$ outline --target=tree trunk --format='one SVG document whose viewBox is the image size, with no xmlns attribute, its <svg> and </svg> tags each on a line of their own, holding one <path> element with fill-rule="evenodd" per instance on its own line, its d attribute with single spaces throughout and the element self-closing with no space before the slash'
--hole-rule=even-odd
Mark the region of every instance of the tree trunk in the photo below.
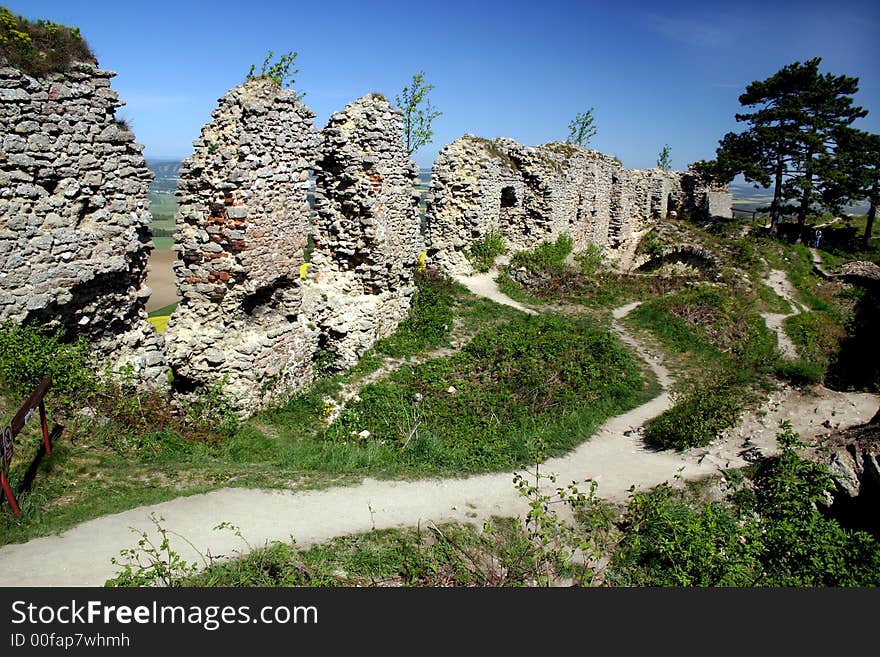
<svg viewBox="0 0 880 657">
<path fill-rule="evenodd" d="M 865 229 L 862 240 L 864 246 L 867 247 L 871 238 L 873 230 L 874 221 L 876 217 L 878 195 L 876 193 L 871 196 L 869 210 L 867 216 Z"/>
<path fill-rule="evenodd" d="M 770 230 L 770 234 L 775 237 L 778 233 L 778 224 L 779 220 L 782 191 L 782 181 L 784 170 L 784 165 L 783 158 L 779 157 L 775 174 L 774 189 L 774 194 L 770 209 L 770 217 L 771 221 Z"/>
<path fill-rule="evenodd" d="M 806 155 L 804 174 L 804 186 L 802 194 L 800 206 L 798 212 L 798 229 L 797 242 L 801 243 L 807 216 L 812 198 L 813 164 L 813 153 L 809 151 Z"/>
</svg>

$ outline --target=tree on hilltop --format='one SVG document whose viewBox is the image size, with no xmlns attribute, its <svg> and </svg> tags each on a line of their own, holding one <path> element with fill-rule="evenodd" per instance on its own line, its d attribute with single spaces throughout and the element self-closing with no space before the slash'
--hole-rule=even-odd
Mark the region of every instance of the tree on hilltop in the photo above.
<svg viewBox="0 0 880 657">
<path fill-rule="evenodd" d="M 862 238 L 863 245 L 867 246 L 872 234 L 878 206 L 880 202 L 880 135 L 846 127 L 835 136 L 838 148 L 835 153 L 820 160 L 819 165 L 827 182 L 822 190 L 824 205 L 837 208 L 844 203 L 867 199 L 869 204 L 865 228 Z"/>
</svg>

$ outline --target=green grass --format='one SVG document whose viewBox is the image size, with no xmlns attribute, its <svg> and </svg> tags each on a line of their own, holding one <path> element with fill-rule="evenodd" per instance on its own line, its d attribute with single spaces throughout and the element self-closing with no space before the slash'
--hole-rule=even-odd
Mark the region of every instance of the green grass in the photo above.
<svg viewBox="0 0 880 657">
<path fill-rule="evenodd" d="M 572 239 L 563 233 L 553 242 L 543 242 L 531 250 L 517 252 L 512 256 L 510 265 L 500 272 L 497 280 L 500 290 L 513 299 L 522 303 L 539 306 L 545 303 L 560 303 L 580 305 L 596 309 L 610 309 L 634 300 L 649 298 L 682 287 L 691 277 L 664 277 L 636 274 L 632 275 L 615 272 L 608 269 L 603 252 L 598 247 L 592 246 L 574 256 L 577 266 L 568 266 L 567 261 L 572 251 Z M 522 276 L 520 269 L 526 269 L 526 277 Z M 517 279 L 527 278 L 522 285 Z"/>
<path fill-rule="evenodd" d="M 176 227 L 175 216 L 178 210 L 178 203 L 175 195 L 151 192 L 149 196 L 150 211 L 152 215 L 151 229 L 154 233 L 153 240 L 156 250 L 170 250 L 175 242 L 173 236 L 164 234 L 157 236 L 155 231 L 174 231 Z"/>
<path fill-rule="evenodd" d="M 523 267 L 534 272 L 561 272 L 565 267 L 566 258 L 572 253 L 573 241 L 568 234 L 560 234 L 554 242 L 542 242 L 533 249 L 514 253 L 511 259 L 511 267 Z"/>
<path fill-rule="evenodd" d="M 22 495 L 23 518 L 16 520 L 7 512 L 0 513 L 0 542 L 12 542 L 60 531 L 92 517 L 223 486 L 304 488 L 351 483 L 363 476 L 402 477 L 508 469 L 530 461 L 538 439 L 546 439 L 557 454 L 586 439 L 603 418 L 626 409 L 657 392 L 656 383 L 643 383 L 638 366 L 618 341 L 597 325 L 554 318 L 529 318 L 516 310 L 472 295 L 436 277 L 423 278 L 410 320 L 380 348 L 403 358 L 421 357 L 452 339 L 477 335 L 459 354 L 407 366 L 361 391 L 361 402 L 354 402 L 332 426 L 326 426 L 325 399 L 339 394 L 340 387 L 379 368 L 387 354 L 374 349 L 352 370 L 319 380 L 280 407 L 264 410 L 224 437 L 181 424 L 170 415 L 165 400 L 111 390 L 95 398 L 99 415 L 94 421 L 74 414 L 62 419 L 67 427 L 52 456 L 44 460 L 31 492 Z M 18 485 L 36 442 L 21 447 L 13 464 L 13 485 Z M 418 430 L 406 444 L 406 421 L 418 421 Z M 9 362 L 27 352 L 10 343 Z M 349 435 L 353 429 L 373 432 L 367 441 Z M 7 393 L 7 415 L 21 399 Z M 412 403 L 416 391 L 424 396 L 419 406 Z M 29 372 L 16 366 L 9 372 Z M 455 395 L 446 391 L 455 384 Z"/>
<path fill-rule="evenodd" d="M 417 289 L 414 295 L 409 315 L 398 327 L 394 334 L 377 342 L 374 348 L 376 352 L 397 358 L 408 357 L 423 351 L 441 346 L 448 341 L 454 318 L 453 312 L 455 284 L 435 274 L 426 272 L 416 276 Z"/>
<path fill-rule="evenodd" d="M 173 229 L 174 218 L 179 206 L 176 196 L 173 194 L 151 192 L 148 196 L 150 207 L 150 211 L 153 217 L 153 224 L 165 224 L 170 223 Z"/>
<path fill-rule="evenodd" d="M 174 237 L 153 237 L 154 248 L 159 251 L 167 251 L 172 249 L 174 245 Z"/>
<path fill-rule="evenodd" d="M 40 77 L 52 72 L 67 72 L 76 62 L 87 62 L 96 65 L 96 58 L 77 27 L 70 27 L 47 20 L 38 20 L 33 22 L 20 15 L 14 15 L 8 8 L 0 6 L 0 59 L 12 66 L 34 77 Z"/>
<path fill-rule="evenodd" d="M 659 447 L 681 449 L 708 444 L 721 431 L 733 425 L 749 398 L 751 389 L 765 378 L 778 359 L 774 336 L 767 329 L 761 317 L 752 310 L 747 300 L 735 292 L 709 286 L 701 286 L 694 289 L 646 302 L 630 314 L 627 321 L 638 329 L 649 331 L 657 338 L 679 368 L 679 381 L 675 391 L 673 407 L 645 424 L 645 436 L 647 441 Z"/>
<path fill-rule="evenodd" d="M 178 305 L 179 302 L 175 302 L 153 311 L 148 314 L 148 317 L 159 317 L 170 316 L 174 311 Z"/>
<path fill-rule="evenodd" d="M 841 342 L 847 334 L 829 313 L 818 311 L 813 311 L 792 316 L 786 319 L 783 324 L 783 328 L 794 344 L 800 358 L 819 367 L 821 371 L 826 370 L 839 351 Z"/>
<path fill-rule="evenodd" d="M 338 455 L 348 451 L 354 468 L 366 457 L 376 465 L 385 460 L 389 465 L 447 474 L 511 468 L 528 462 L 538 439 L 547 444 L 552 453 L 560 453 L 585 440 L 604 419 L 642 402 L 645 388 L 636 363 L 612 334 L 589 323 L 550 316 L 525 316 L 480 334 L 454 356 L 399 369 L 386 380 L 371 385 L 360 391 L 360 401 L 347 407 L 325 434 L 323 448 Z M 358 436 L 368 430 L 368 439 Z"/>
<path fill-rule="evenodd" d="M 388 529 L 339 538 L 308 549 L 299 549 L 295 545 L 276 542 L 259 548 L 238 559 L 215 563 L 182 584 L 189 587 L 248 587 L 257 586 L 280 587 L 306 587 L 372 586 L 383 584 L 414 586 L 429 586 L 437 584 L 466 586 L 478 583 L 478 579 L 468 568 L 462 557 L 453 547 L 451 542 L 433 540 L 435 535 L 424 529 Z M 447 525 L 440 526 L 440 531 L 458 545 L 472 547 L 485 545 L 487 539 L 471 525 Z"/>
</svg>

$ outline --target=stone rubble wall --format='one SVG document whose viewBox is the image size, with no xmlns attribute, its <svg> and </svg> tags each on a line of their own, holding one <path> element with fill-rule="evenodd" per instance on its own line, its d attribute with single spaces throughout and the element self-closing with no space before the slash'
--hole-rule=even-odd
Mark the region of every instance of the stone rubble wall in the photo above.
<svg viewBox="0 0 880 657">
<path fill-rule="evenodd" d="M 310 231 L 309 173 L 320 138 L 313 125 L 314 113 L 297 101 L 294 91 L 282 89 L 266 78 L 256 78 L 234 88 L 224 95 L 195 143 L 195 153 L 182 163 L 178 193 L 180 207 L 177 219 L 175 276 L 181 301 L 170 319 L 166 335 L 168 359 L 173 369 L 175 388 L 185 392 L 218 384 L 242 408 L 256 408 L 269 402 L 274 396 L 312 379 L 312 360 L 319 333 L 309 317 L 302 315 L 303 282 L 299 276 Z"/>
<path fill-rule="evenodd" d="M 152 247 L 149 234 L 148 187 L 151 175 L 133 133 L 115 116 L 116 109 L 123 105 L 109 84 L 115 73 L 87 64 L 76 64 L 69 72 L 33 78 L 13 68 L 0 66 L 0 321 L 35 325 L 90 339 L 97 364 L 114 368 L 130 365 L 140 381 L 168 385 L 162 339 L 146 320 L 145 305 L 151 291 L 145 284 L 147 260 Z"/>
<path fill-rule="evenodd" d="M 685 189 L 681 173 L 657 169 L 628 171 L 616 158 L 562 142 L 555 142 L 537 147 L 528 147 L 506 138 L 489 140 L 471 135 L 466 135 L 441 150 L 433 168 L 426 223 L 426 241 L 431 260 L 450 274 L 471 274 L 473 269 L 466 256 L 466 249 L 492 231 L 501 231 L 510 250 L 524 250 L 565 233 L 573 238 L 575 251 L 582 251 L 592 244 L 605 248 L 607 255 L 623 266 L 631 260 L 641 235 L 675 208 L 696 205 L 685 196 L 703 192 L 702 188 Z"/>
<path fill-rule="evenodd" d="M 709 220 L 718 219 L 733 219 L 733 196 L 726 185 L 720 186 L 704 179 L 694 169 L 690 169 L 681 175 L 681 186 L 684 191 L 682 210 L 682 215 L 695 219 Z"/>
<path fill-rule="evenodd" d="M 295 93 L 258 77 L 224 94 L 181 169 L 174 266 L 181 303 L 171 317 L 164 341 L 145 320 L 149 289 L 144 283 L 150 249 L 148 186 L 151 175 L 133 133 L 114 115 L 121 103 L 110 86 L 111 72 L 80 64 L 71 71 L 37 80 L 8 67 L 0 70 L 0 321 L 38 324 L 90 339 L 97 360 L 115 367 L 131 364 L 140 380 L 166 387 L 170 365 L 174 391 L 183 395 L 218 384 L 244 415 L 311 382 L 317 362 L 337 368 L 351 367 L 377 340 L 392 333 L 408 312 L 415 289 L 413 277 L 425 250 L 447 273 L 470 273 L 464 250 L 493 230 L 501 231 L 511 249 L 527 249 L 567 232 L 579 252 L 596 243 L 622 263 L 630 260 L 641 235 L 674 207 L 688 213 L 721 207 L 697 177 L 659 170 L 626 170 L 616 158 L 560 142 L 529 148 L 508 139 L 487 140 L 468 135 L 445 147 L 434 166 L 424 242 L 419 230 L 418 171 L 403 145 L 402 114 L 378 94 L 367 95 L 333 115 L 323 132 L 314 130 L 314 113 L 298 101 Z M 314 184 L 314 210 L 308 196 Z"/>
<path fill-rule="evenodd" d="M 315 360 L 336 368 L 352 366 L 375 341 L 393 332 L 408 312 L 414 288 L 413 278 L 421 247 L 418 226 L 418 196 L 414 193 L 417 171 L 403 144 L 401 116 L 382 96 L 368 95 L 333 115 L 321 134 L 313 128 L 314 114 L 295 99 L 295 94 L 261 78 L 236 87 L 223 97 L 181 172 L 175 270 L 181 301 L 170 321 L 166 337 L 177 390 L 185 392 L 222 383 L 223 390 L 246 413 L 300 388 L 315 378 Z M 314 213 L 309 208 L 310 172 L 314 172 Z"/>
<path fill-rule="evenodd" d="M 419 168 L 410 160 L 403 141 L 402 114 L 380 95 L 370 94 L 352 103 L 333 115 L 322 133 L 323 140 L 315 171 L 316 181 L 315 206 L 316 216 L 315 247 L 311 258 L 310 281 L 311 316 L 321 328 L 321 348 L 332 355 L 334 367 L 342 368 L 354 365 L 366 349 L 395 330 L 399 322 L 407 315 L 414 290 L 414 270 L 423 247 L 419 229 L 419 197 L 415 190 Z"/>
</svg>

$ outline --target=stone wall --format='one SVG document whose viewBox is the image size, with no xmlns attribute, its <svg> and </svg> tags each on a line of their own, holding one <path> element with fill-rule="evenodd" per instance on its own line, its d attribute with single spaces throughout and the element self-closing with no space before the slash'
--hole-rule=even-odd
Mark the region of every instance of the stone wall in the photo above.
<svg viewBox="0 0 880 657">
<path fill-rule="evenodd" d="M 512 250 L 531 249 L 538 243 L 566 233 L 573 238 L 575 251 L 584 250 L 590 243 L 605 247 L 608 255 L 624 264 L 631 258 L 640 237 L 650 225 L 685 203 L 680 173 L 657 169 L 627 171 L 616 158 L 561 142 L 535 147 L 523 146 L 510 139 L 489 140 L 466 134 L 442 150 L 433 168 L 426 224 L 426 240 L 431 260 L 450 273 L 463 275 L 473 271 L 464 251 L 492 230 L 500 230 Z"/>
<path fill-rule="evenodd" d="M 311 260 L 310 281 L 313 287 L 311 294 L 314 321 L 322 328 L 321 347 L 331 354 L 337 368 L 354 365 L 363 352 L 379 339 L 393 332 L 407 313 L 414 290 L 413 273 L 422 248 L 419 226 L 419 198 L 415 188 L 418 170 L 409 157 L 403 141 L 401 112 L 393 108 L 384 97 L 371 93 L 333 115 L 322 133 L 323 141 L 315 172 L 316 178 L 315 208 L 316 214 L 315 246 Z"/>
<path fill-rule="evenodd" d="M 733 219 L 733 197 L 726 185 L 716 185 L 705 179 L 693 169 L 690 169 L 681 176 L 681 185 L 684 192 L 682 214 L 695 219 L 709 220 L 716 219 Z"/>
<path fill-rule="evenodd" d="M 175 387 L 183 391 L 223 383 L 225 392 L 244 409 L 264 405 L 275 394 L 300 385 L 312 378 L 312 357 L 317 345 L 318 330 L 302 312 L 303 288 L 300 271 L 310 230 L 309 173 L 319 139 L 312 122 L 314 113 L 296 100 L 294 91 L 282 89 L 268 79 L 258 78 L 239 85 L 224 95 L 195 143 L 195 152 L 182 164 L 178 192 L 180 204 L 175 243 L 178 258 L 174 266 L 181 301 L 170 320 L 166 335 L 169 362 L 173 368 Z"/>
<path fill-rule="evenodd" d="M 109 83 L 115 73 L 86 64 L 78 64 L 68 72 L 35 79 L 9 67 L 0 67 L 0 320 L 42 326 L 89 338 L 97 361 L 115 368 L 130 363 L 141 380 L 167 385 L 161 338 L 147 322 L 145 304 L 151 291 L 144 285 L 147 259 L 151 249 L 147 192 L 151 175 L 132 132 L 114 115 L 121 103 Z"/>
<path fill-rule="evenodd" d="M 314 113 L 295 100 L 295 94 L 261 78 L 234 88 L 223 97 L 181 172 L 175 270 L 181 302 L 171 318 L 166 336 L 176 388 L 183 392 L 219 383 L 241 409 L 253 410 L 312 381 L 316 358 L 339 368 L 353 365 L 367 348 L 393 331 L 407 314 L 414 289 L 413 272 L 419 256 L 418 197 L 413 193 L 417 169 L 408 156 L 402 140 L 401 115 L 381 96 L 369 95 L 337 112 L 319 135 L 313 128 Z M 314 172 L 315 212 L 309 209 L 310 172 Z"/>
</svg>

